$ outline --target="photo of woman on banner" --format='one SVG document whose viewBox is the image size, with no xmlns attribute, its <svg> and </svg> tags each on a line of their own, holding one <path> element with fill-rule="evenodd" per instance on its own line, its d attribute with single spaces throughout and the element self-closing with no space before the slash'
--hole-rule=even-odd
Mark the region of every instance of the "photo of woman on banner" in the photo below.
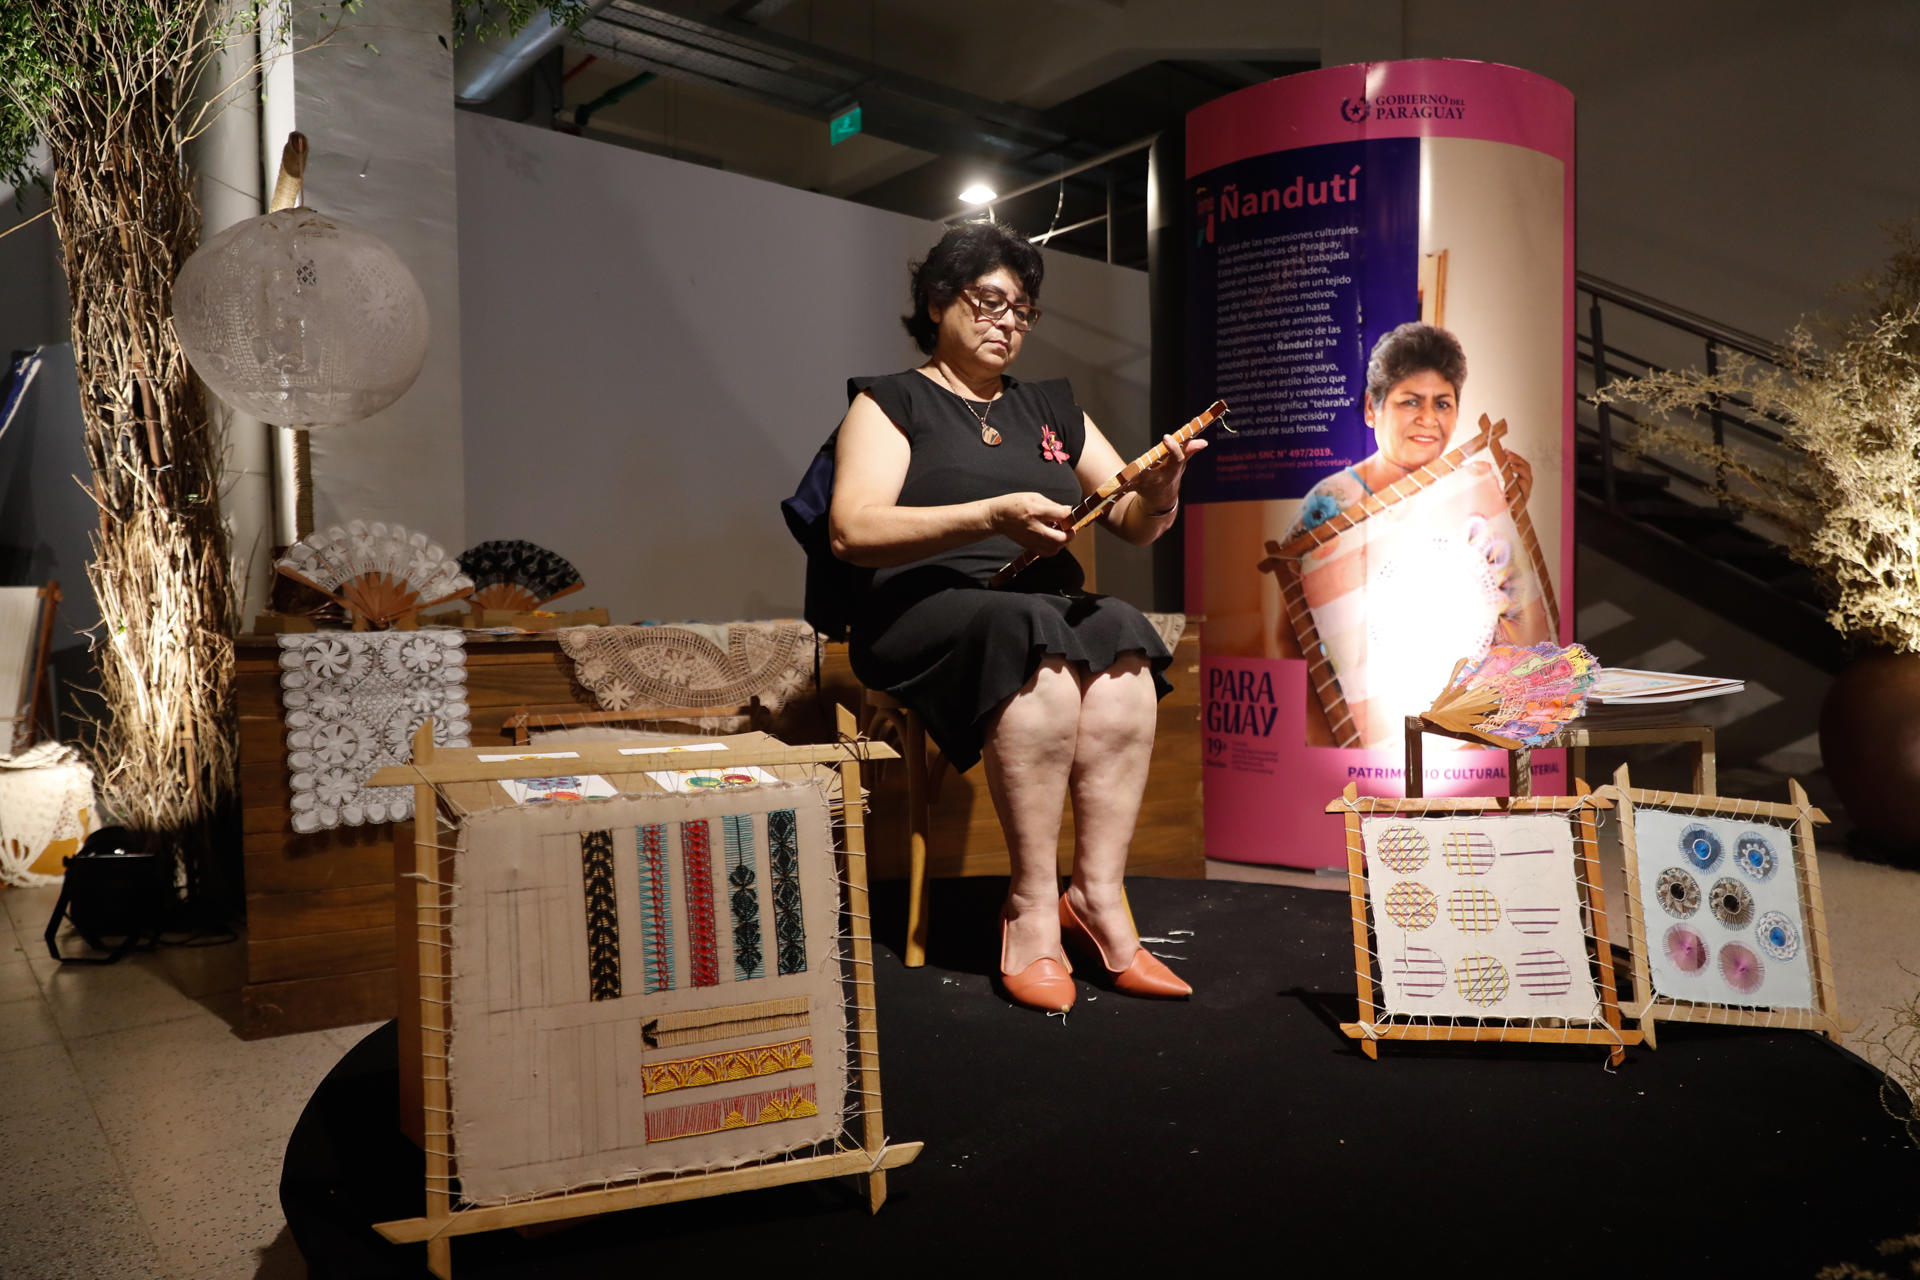
<svg viewBox="0 0 1920 1280">
<path fill-rule="evenodd" d="M 1466 357 L 1456 337 L 1445 329 L 1411 321 L 1389 331 L 1376 342 L 1368 363 L 1362 413 L 1377 442 L 1375 453 L 1322 479 L 1308 491 L 1296 520 L 1277 542 L 1284 544 L 1350 506 L 1385 489 L 1438 459 L 1447 449 L 1457 421 L 1461 391 L 1466 377 Z M 1532 468 L 1523 457 L 1509 451 L 1508 458 L 1520 481 L 1520 501 L 1524 503 L 1532 488 Z"/>
<path fill-rule="evenodd" d="M 1371 455 L 1315 483 L 1282 539 L 1267 541 L 1259 568 L 1279 579 L 1287 617 L 1281 640 L 1312 664 L 1306 736 L 1317 745 L 1380 746 L 1396 743 L 1404 715 L 1419 711 L 1439 691 L 1456 659 L 1478 657 L 1493 641 L 1525 645 L 1552 638 L 1554 627 L 1547 575 L 1524 511 L 1533 476 L 1530 464 L 1500 444 L 1506 427 L 1481 420 L 1481 431 L 1450 451 L 1467 363 L 1460 342 L 1445 329 L 1414 321 L 1383 334 L 1368 361 L 1362 413 L 1378 444 Z"/>
</svg>

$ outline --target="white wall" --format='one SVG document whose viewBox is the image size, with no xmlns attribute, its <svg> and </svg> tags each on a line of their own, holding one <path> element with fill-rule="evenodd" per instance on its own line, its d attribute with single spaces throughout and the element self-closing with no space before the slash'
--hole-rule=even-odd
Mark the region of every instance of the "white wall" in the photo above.
<svg viewBox="0 0 1920 1280">
<path fill-rule="evenodd" d="M 294 60 L 294 126 L 310 138 L 304 202 L 382 238 L 411 269 L 426 298 L 430 320 L 429 351 L 419 379 L 397 403 L 359 423 L 316 430 L 311 435 L 315 525 L 319 528 L 357 518 L 395 522 L 424 531 L 451 552 L 466 546 L 462 476 L 460 294 L 455 183 L 450 10 L 444 0 L 382 0 L 345 20 L 326 45 L 301 51 Z M 338 10 L 303 8 L 296 24 L 296 43 L 303 45 Z M 268 149 L 276 156 L 284 139 L 272 139 Z"/>
<path fill-rule="evenodd" d="M 1404 57 L 1466 57 L 1526 67 L 1568 86 L 1577 103 L 1577 258 L 1580 268 L 1772 339 L 1807 312 L 1829 306 L 1828 291 L 1840 278 L 1875 267 L 1889 250 L 1880 225 L 1920 212 L 1920 176 L 1912 130 L 1920 111 L 1920 7 L 1909 0 L 1851 0 L 1847 3 L 1615 0 L 1605 6 L 1515 5 L 1499 0 L 1405 0 Z"/>
<path fill-rule="evenodd" d="M 921 359 L 902 329 L 908 265 L 938 239 L 938 225 L 714 170 L 465 113 L 458 126 L 467 539 L 526 538 L 571 559 L 588 585 L 572 602 L 609 607 L 616 620 L 798 616 L 802 604 L 803 560 L 777 509 L 843 411 L 847 376 L 907 369 Z M 1127 446 L 1144 447 L 1146 298 L 1144 274 L 1052 254 L 1042 300 L 1047 313 L 1016 372 L 1031 378 L 1071 375 L 1083 405 Z M 1109 538 L 1100 555 L 1102 579 L 1144 599 L 1144 564 L 1126 565 Z"/>
</svg>

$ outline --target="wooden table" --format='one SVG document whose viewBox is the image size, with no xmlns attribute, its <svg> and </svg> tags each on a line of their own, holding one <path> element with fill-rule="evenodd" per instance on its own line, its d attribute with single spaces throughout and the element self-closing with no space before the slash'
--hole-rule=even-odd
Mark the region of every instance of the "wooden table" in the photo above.
<svg viewBox="0 0 1920 1280">
<path fill-rule="evenodd" d="M 1587 714 L 1570 722 L 1564 730 L 1537 749 L 1569 749 L 1569 770 L 1572 778 L 1585 779 L 1587 748 L 1686 742 L 1693 748 L 1693 792 L 1702 795 L 1717 795 L 1717 775 L 1713 727 L 1673 708 L 1594 705 Z M 1489 744 L 1469 733 L 1441 728 L 1416 715 L 1405 718 L 1405 795 L 1413 799 L 1424 795 L 1423 734 L 1432 734 L 1485 747 Z M 1531 796 L 1531 747 L 1509 750 L 1509 794 L 1516 796 Z"/>
</svg>

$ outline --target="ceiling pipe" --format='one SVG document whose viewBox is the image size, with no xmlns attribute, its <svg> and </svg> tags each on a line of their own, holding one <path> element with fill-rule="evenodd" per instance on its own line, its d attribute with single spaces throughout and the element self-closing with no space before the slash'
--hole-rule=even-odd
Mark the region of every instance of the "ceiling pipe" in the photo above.
<svg viewBox="0 0 1920 1280">
<path fill-rule="evenodd" d="M 569 28 L 554 21 L 551 9 L 543 9 L 532 17 L 516 34 L 487 42 L 465 40 L 454 52 L 454 89 L 457 102 L 471 106 L 490 101 L 566 38 Z M 605 9 L 612 0 L 590 0 L 582 21 Z M 499 22 L 504 15 L 497 6 L 490 6 L 485 20 Z"/>
</svg>

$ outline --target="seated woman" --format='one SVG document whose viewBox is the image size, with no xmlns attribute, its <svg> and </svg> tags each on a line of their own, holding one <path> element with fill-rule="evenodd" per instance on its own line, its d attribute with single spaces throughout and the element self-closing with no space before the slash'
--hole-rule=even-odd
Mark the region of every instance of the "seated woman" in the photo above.
<svg viewBox="0 0 1920 1280">
<path fill-rule="evenodd" d="M 1006 374 L 1039 314 L 1042 257 L 1022 236 L 1001 224 L 973 223 L 949 231 L 913 271 L 907 330 L 929 358 L 918 369 L 849 383 L 853 400 L 839 431 L 829 524 L 834 555 L 877 572 L 851 613 L 850 661 L 860 680 L 914 708 L 957 770 L 984 759 L 991 796 L 1007 841 L 1013 871 L 1001 923 L 1001 980 L 1015 1003 L 1064 1011 L 1076 998 L 1062 936 L 1097 959 L 1114 988 L 1132 995 L 1185 996 L 1192 990 L 1139 944 L 1121 889 L 1125 864 L 1148 773 L 1158 697 L 1171 690 L 1162 674 L 1172 657 L 1150 624 L 1131 605 L 1084 592 L 1082 570 L 1065 548 L 1070 507 L 1125 464 L 1062 382 L 1025 383 Z M 1171 457 L 1102 517 L 1118 535 L 1138 545 L 1152 542 L 1172 524 L 1185 460 L 1205 444 L 1166 438 Z M 1072 795 L 1077 843 L 1071 883 L 1062 894 L 1055 869 L 1064 802 Z M 1028 550 L 1044 557 L 1001 590 L 984 585 L 999 568 Z"/>
<path fill-rule="evenodd" d="M 1278 542 L 1281 546 L 1339 512 L 1386 488 L 1444 455 L 1457 422 L 1460 393 L 1466 377 L 1466 360 L 1460 343 L 1448 330 L 1411 321 L 1389 331 L 1378 340 L 1367 363 L 1363 418 L 1376 437 L 1376 450 L 1360 462 L 1319 480 L 1307 493 L 1297 518 Z M 1531 490 L 1531 464 L 1510 452 L 1509 457 L 1520 484 L 1521 502 Z"/>
</svg>

